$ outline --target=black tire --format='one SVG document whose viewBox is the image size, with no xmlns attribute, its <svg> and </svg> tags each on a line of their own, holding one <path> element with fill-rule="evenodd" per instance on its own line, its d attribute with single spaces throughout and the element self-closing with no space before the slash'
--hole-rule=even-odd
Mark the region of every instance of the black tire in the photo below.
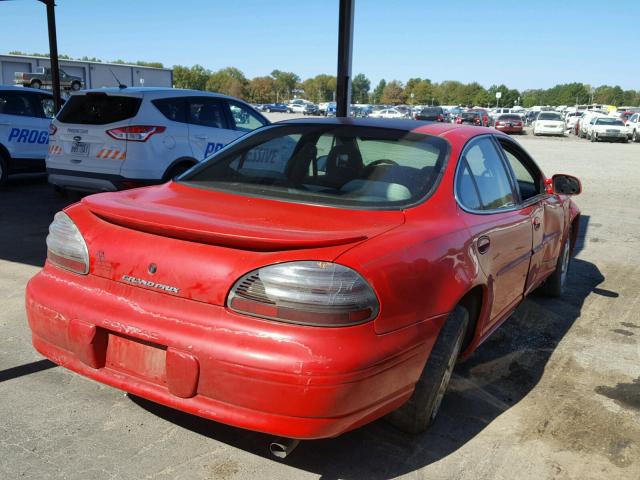
<svg viewBox="0 0 640 480">
<path fill-rule="evenodd" d="M 6 185 L 8 177 L 8 163 L 4 156 L 0 153 L 0 189 L 3 189 Z"/>
<path fill-rule="evenodd" d="M 71 90 L 76 91 L 80 90 L 81 86 L 80 82 L 75 81 L 71 83 Z"/>
<path fill-rule="evenodd" d="M 637 143 L 635 142 L 640 142 L 640 134 L 637 133 L 637 130 L 634 130 L 632 134 L 632 142 Z"/>
<path fill-rule="evenodd" d="M 194 165 L 186 163 L 181 163 L 174 166 L 167 170 L 163 178 L 164 181 L 168 181 L 185 172 L 190 169 Z"/>
<path fill-rule="evenodd" d="M 592 135 L 588 135 L 589 140 L 594 143 L 598 141 L 595 133 L 590 134 Z"/>
<path fill-rule="evenodd" d="M 42 83 L 38 80 L 32 80 L 30 84 L 30 86 L 31 88 L 40 89 L 42 85 Z"/>
<path fill-rule="evenodd" d="M 415 388 L 414 393 L 406 403 L 396 410 L 387 415 L 386 420 L 397 428 L 408 433 L 416 434 L 424 432 L 434 420 L 438 412 L 464 341 L 469 323 L 469 314 L 467 309 L 458 304 L 453 310 L 440 332 Z"/>
<path fill-rule="evenodd" d="M 571 237 L 571 232 L 569 229 L 563 244 L 556 264 L 556 268 L 552 274 L 547 278 L 540 288 L 541 292 L 547 296 L 556 297 L 561 297 L 564 292 L 571 259 L 570 245 Z"/>
</svg>

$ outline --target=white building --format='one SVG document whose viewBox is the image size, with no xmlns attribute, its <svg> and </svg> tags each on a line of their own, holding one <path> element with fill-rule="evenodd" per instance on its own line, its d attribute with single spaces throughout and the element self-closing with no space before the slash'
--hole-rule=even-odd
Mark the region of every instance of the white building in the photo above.
<svg viewBox="0 0 640 480">
<path fill-rule="evenodd" d="M 61 68 L 68 74 L 81 77 L 84 81 L 85 88 L 118 87 L 114 74 L 122 84 L 129 86 L 160 87 L 173 87 L 173 69 L 147 67 L 131 65 L 60 59 L 59 63 Z M 0 56 L 0 84 L 13 85 L 15 72 L 35 72 L 37 67 L 50 67 L 50 58 L 7 54 Z"/>
</svg>

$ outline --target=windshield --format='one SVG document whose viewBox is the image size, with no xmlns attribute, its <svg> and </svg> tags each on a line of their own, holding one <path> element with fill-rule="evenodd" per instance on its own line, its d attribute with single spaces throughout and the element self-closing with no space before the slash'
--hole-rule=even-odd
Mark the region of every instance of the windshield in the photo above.
<svg viewBox="0 0 640 480">
<path fill-rule="evenodd" d="M 553 113 L 542 112 L 538 115 L 537 120 L 539 120 L 562 121 L 562 117 L 559 115 L 561 114 Z"/>
<path fill-rule="evenodd" d="M 621 120 L 613 118 L 601 118 L 597 119 L 596 124 L 601 125 L 622 126 L 624 126 L 624 124 Z"/>
<path fill-rule="evenodd" d="M 431 192 L 437 184 L 448 154 L 448 143 L 441 138 L 394 129 L 329 124 L 308 125 L 284 125 L 268 127 L 236 143 L 207 159 L 204 163 L 180 177 L 179 182 L 198 187 L 246 195 L 331 206 L 348 206 L 364 208 L 391 207 L 403 207 L 421 200 Z"/>
</svg>

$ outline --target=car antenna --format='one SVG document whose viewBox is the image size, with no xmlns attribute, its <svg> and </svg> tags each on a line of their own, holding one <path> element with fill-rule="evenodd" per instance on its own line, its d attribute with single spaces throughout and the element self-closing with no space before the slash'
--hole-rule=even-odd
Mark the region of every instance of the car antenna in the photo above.
<svg viewBox="0 0 640 480">
<path fill-rule="evenodd" d="M 124 89 L 128 87 L 127 86 L 121 83 L 111 68 L 109 68 L 109 70 L 115 79 L 118 84 L 118 86 L 120 89 Z"/>
</svg>

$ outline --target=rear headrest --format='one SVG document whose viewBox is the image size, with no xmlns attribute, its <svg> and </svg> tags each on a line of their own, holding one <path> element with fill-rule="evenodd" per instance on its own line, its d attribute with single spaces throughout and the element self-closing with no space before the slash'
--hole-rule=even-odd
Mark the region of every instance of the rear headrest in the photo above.
<svg viewBox="0 0 640 480">
<path fill-rule="evenodd" d="M 411 198 L 411 193 L 407 187 L 399 184 L 367 180 L 358 179 L 347 182 L 340 190 L 348 194 L 356 194 L 363 197 L 370 197 L 392 201 L 399 201 L 406 200 Z"/>
</svg>

